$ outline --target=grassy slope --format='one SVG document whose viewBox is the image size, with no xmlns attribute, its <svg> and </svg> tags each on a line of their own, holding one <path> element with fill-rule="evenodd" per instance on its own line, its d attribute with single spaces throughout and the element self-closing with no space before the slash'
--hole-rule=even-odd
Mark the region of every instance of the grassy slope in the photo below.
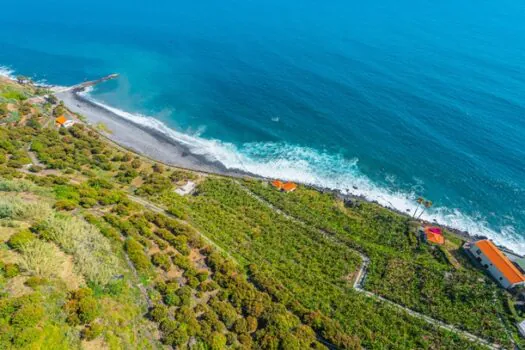
<svg viewBox="0 0 525 350">
<path fill-rule="evenodd" d="M 366 288 L 413 309 L 464 327 L 474 333 L 509 344 L 493 311 L 503 312 L 500 299 L 492 304 L 490 297 L 495 286 L 470 267 L 457 248 L 460 242 L 452 239 L 447 252 L 419 245 L 413 233 L 413 225 L 406 218 L 374 205 L 363 203 L 353 208 L 346 208 L 332 197 L 302 188 L 290 195 L 284 195 L 256 181 L 246 181 L 244 185 L 276 206 L 310 224 L 312 228 L 308 229 L 286 219 L 251 197 L 240 186 L 228 179 L 201 176 L 152 164 L 148 160 L 132 157 L 100 140 L 94 132 L 79 127 L 60 132 L 38 128 L 53 114 L 53 105 L 34 105 L 26 119 L 0 128 L 0 177 L 26 179 L 41 186 L 36 188 L 17 182 L 24 193 L 37 192 L 55 204 L 55 210 L 69 212 L 82 221 L 86 219 L 109 240 L 112 253 L 124 275 L 122 281 L 132 288 L 118 292 L 103 286 L 107 279 L 89 284 L 98 275 L 77 269 L 90 286 L 103 312 L 96 322 L 109 326 L 95 341 L 117 348 L 126 348 L 126 344 L 156 346 L 155 337 L 170 345 L 186 344 L 191 336 L 197 344 L 220 348 L 225 344 L 232 347 L 289 348 L 322 347 L 312 337 L 314 333 L 341 348 L 470 348 L 475 347 L 452 334 L 433 329 L 426 323 L 356 293 L 351 287 L 351 280 L 360 262 L 355 248 L 365 252 L 372 260 Z M 201 239 L 193 227 L 151 212 L 127 199 L 128 191 L 168 206 L 172 213 L 200 230 L 237 259 L 237 266 L 216 252 Z M 63 308 L 56 308 L 68 298 L 62 284 L 54 303 L 53 319 L 44 318 L 36 324 L 54 334 L 67 334 L 67 348 L 80 345 L 79 328 L 65 322 Z M 173 193 L 173 187 L 190 178 L 200 183 L 197 196 L 182 199 Z M 31 161 L 24 149 L 31 141 L 33 151 L 46 168 L 33 174 L 19 168 Z M 82 262 L 79 250 L 52 236 L 50 240 L 66 254 Z M 152 331 L 144 315 L 144 290 L 155 306 L 146 317 L 157 323 L 159 331 Z M 5 228 L 5 239 L 22 227 L 36 224 L 28 220 L 19 228 Z M 11 84 L 29 97 L 35 92 L 30 89 Z M 121 323 L 127 325 L 122 335 L 112 329 Z M 332 238 L 324 237 L 314 227 L 331 232 Z M 126 262 L 126 253 L 137 271 L 137 276 Z M 20 274 L 27 278 L 35 273 L 23 268 Z M 20 253 L 4 245 L 5 251 L 15 255 Z M 450 264 L 451 260 L 462 263 L 457 270 Z M 137 278 L 143 282 L 140 293 Z M 469 288 L 473 283 L 483 288 Z M 19 102 L 9 108 L 20 108 Z M 34 119 L 30 128 L 24 125 Z M 34 287 L 37 295 L 41 287 Z"/>
</svg>

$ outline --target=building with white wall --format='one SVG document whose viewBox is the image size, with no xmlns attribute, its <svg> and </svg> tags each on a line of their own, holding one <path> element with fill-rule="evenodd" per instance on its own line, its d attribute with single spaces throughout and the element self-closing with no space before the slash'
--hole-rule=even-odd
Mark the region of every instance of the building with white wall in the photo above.
<svg viewBox="0 0 525 350">
<path fill-rule="evenodd" d="M 481 240 L 470 244 L 469 251 L 474 257 L 493 277 L 501 285 L 505 288 L 509 289 L 519 285 L 525 285 L 525 276 L 520 271 L 504 253 L 492 242 L 489 240 Z"/>
</svg>

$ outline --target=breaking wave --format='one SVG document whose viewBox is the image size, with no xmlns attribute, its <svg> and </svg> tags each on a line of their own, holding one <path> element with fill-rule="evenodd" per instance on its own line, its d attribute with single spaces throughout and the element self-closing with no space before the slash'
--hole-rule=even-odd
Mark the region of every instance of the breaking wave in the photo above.
<svg viewBox="0 0 525 350">
<path fill-rule="evenodd" d="M 0 66 L 0 76 L 11 79 L 15 79 L 15 76 L 13 75 L 14 71 L 8 67 L 4 66 Z"/>
<path fill-rule="evenodd" d="M 282 142 L 254 142 L 237 145 L 212 139 L 206 139 L 196 135 L 191 135 L 174 130 L 155 118 L 127 112 L 104 104 L 88 95 L 91 90 L 86 90 L 81 95 L 93 103 L 112 112 L 144 129 L 151 129 L 187 147 L 193 153 L 204 157 L 211 162 L 219 162 L 228 169 L 239 170 L 268 178 L 276 178 L 340 191 L 341 193 L 362 196 L 369 200 L 377 202 L 382 205 L 402 212 L 413 213 L 417 206 L 415 192 L 395 189 L 395 177 L 388 176 L 390 185 L 375 183 L 359 170 L 357 158 L 349 159 L 337 154 L 332 154 L 314 149 Z M 423 213 L 421 218 L 431 222 L 435 222 L 476 235 L 485 236 L 518 252 L 525 252 L 525 242 L 511 225 L 498 230 L 492 229 L 482 215 L 469 216 L 459 210 L 445 207 L 433 207 Z"/>
</svg>

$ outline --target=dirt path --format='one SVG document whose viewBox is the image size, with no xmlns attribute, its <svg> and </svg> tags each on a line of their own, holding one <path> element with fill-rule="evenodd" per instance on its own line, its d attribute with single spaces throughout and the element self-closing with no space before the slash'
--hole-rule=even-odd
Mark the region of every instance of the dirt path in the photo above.
<svg viewBox="0 0 525 350">
<path fill-rule="evenodd" d="M 486 346 L 491 349 L 501 349 L 500 345 L 492 343 L 486 340 L 468 332 L 425 315 L 389 300 L 381 296 L 365 290 L 363 287 L 364 281 L 365 281 L 370 260 L 367 256 L 360 252 L 356 251 L 359 255 L 361 257 L 362 263 L 356 275 L 353 286 L 354 290 L 366 296 L 388 304 L 403 311 L 432 325 L 440 328 L 460 335 L 474 342 L 476 342 Z M 236 183 L 252 197 L 268 207 L 277 213 L 294 222 L 299 224 L 304 227 L 311 228 L 308 224 L 303 221 L 284 212 L 263 198 L 258 196 L 240 183 L 237 180 Z M 343 245 L 346 243 L 338 241 L 330 232 L 320 229 L 316 229 L 322 236 L 331 238 L 331 240 Z"/>
<path fill-rule="evenodd" d="M 45 168 L 45 165 L 40 162 L 34 153 L 34 152 L 31 151 L 31 143 L 27 146 L 26 150 L 29 157 L 31 161 L 34 166 L 38 166 L 44 168 Z"/>
<path fill-rule="evenodd" d="M 147 289 L 142 283 L 138 282 L 140 278 L 136 269 L 126 253 L 124 254 L 126 262 L 128 266 L 131 270 L 133 274 L 133 275 L 137 282 L 136 285 L 139 289 L 142 296 L 148 306 L 148 310 L 154 306 L 153 302 L 149 296 Z"/>
</svg>

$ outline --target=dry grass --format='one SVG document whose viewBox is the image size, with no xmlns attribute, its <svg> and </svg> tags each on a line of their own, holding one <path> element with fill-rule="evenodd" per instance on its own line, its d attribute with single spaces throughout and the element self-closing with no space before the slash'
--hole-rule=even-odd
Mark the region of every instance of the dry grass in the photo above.
<svg viewBox="0 0 525 350">
<path fill-rule="evenodd" d="M 9 180 L 0 178 L 0 192 L 31 192 L 39 194 L 45 194 L 50 192 L 50 190 L 45 188 L 40 187 L 29 181 L 20 179 L 16 180 Z"/>
<path fill-rule="evenodd" d="M 67 253 L 73 255 L 76 267 L 80 273 L 86 277 L 90 281 L 101 284 L 107 284 L 117 273 L 118 261 L 111 249 L 109 241 L 96 228 L 82 220 L 77 218 L 55 214 L 49 217 L 46 221 L 49 232 L 49 238 L 56 243 Z"/>
<path fill-rule="evenodd" d="M 56 277 L 60 275 L 61 269 L 64 262 L 64 257 L 60 254 L 60 250 L 53 244 L 36 239 L 23 245 L 21 249 L 21 253 L 20 266 L 32 274 L 43 277 Z"/>
<path fill-rule="evenodd" d="M 52 212 L 51 207 L 46 203 L 36 201 L 28 202 L 24 201 L 17 197 L 3 196 L 0 200 L 0 219 L 23 220 L 42 220 L 49 216 Z"/>
<path fill-rule="evenodd" d="M 18 276 L 8 280 L 8 281 L 4 288 L 4 292 L 6 292 L 9 296 L 14 297 L 19 297 L 33 292 L 33 290 L 24 284 L 28 277 L 24 276 Z"/>
</svg>

